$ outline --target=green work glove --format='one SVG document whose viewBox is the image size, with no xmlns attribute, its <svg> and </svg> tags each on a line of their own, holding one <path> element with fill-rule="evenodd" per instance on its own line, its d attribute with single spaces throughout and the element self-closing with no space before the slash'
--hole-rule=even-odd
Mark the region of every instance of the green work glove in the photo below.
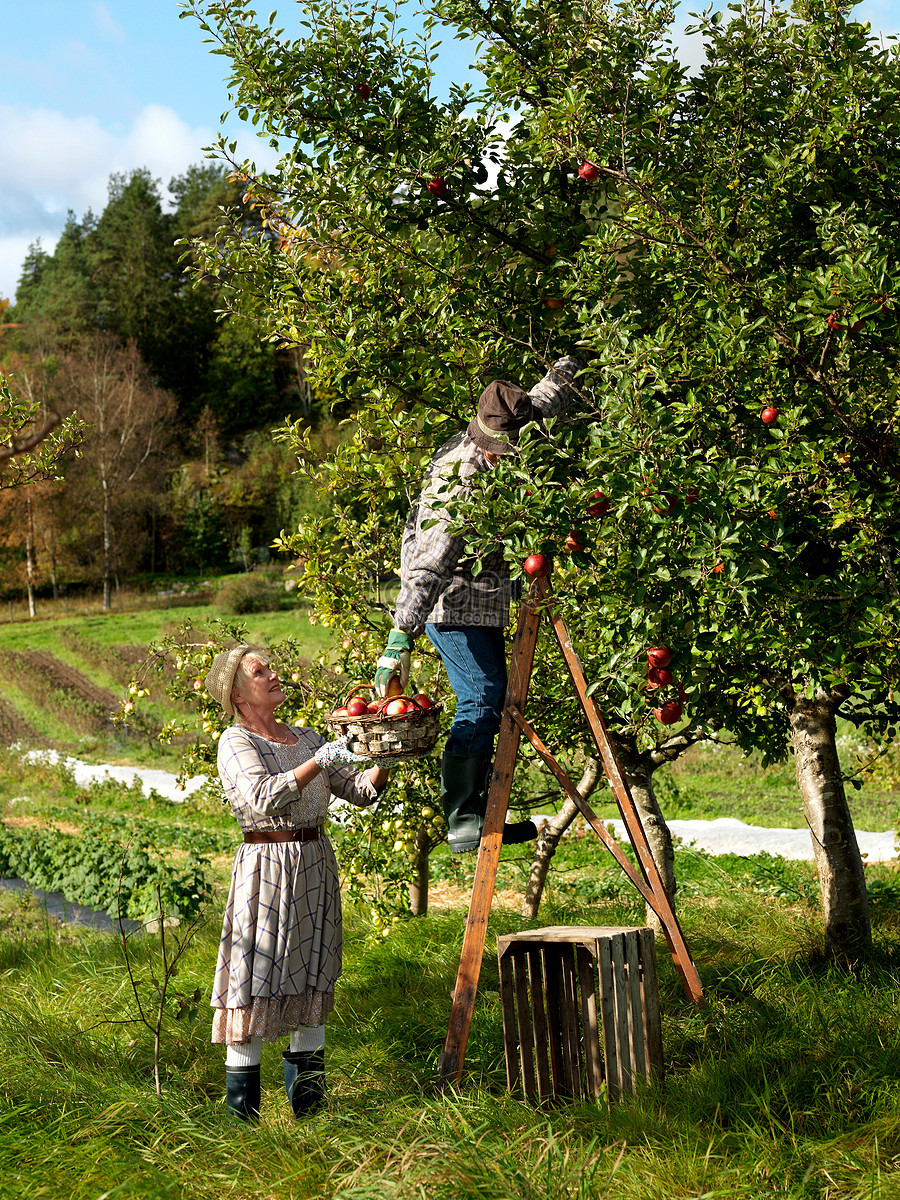
<svg viewBox="0 0 900 1200">
<path fill-rule="evenodd" d="M 405 689 L 409 677 L 410 653 L 414 645 L 414 638 L 406 632 L 395 629 L 390 634 L 386 649 L 377 662 L 373 681 L 378 695 L 384 697 L 388 695 L 389 681 L 395 676 L 399 677 L 401 692 Z"/>
</svg>

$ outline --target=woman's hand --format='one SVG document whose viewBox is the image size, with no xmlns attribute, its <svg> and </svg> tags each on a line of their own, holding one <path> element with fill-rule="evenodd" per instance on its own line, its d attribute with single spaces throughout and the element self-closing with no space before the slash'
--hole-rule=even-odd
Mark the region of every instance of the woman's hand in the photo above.
<svg viewBox="0 0 900 1200">
<path fill-rule="evenodd" d="M 343 736 L 335 741 L 327 743 L 317 749 L 313 757 L 320 768 L 327 770 L 329 766 L 336 764 L 352 764 L 370 761 L 368 756 L 360 755 L 350 751 L 347 745 L 347 737 Z"/>
</svg>

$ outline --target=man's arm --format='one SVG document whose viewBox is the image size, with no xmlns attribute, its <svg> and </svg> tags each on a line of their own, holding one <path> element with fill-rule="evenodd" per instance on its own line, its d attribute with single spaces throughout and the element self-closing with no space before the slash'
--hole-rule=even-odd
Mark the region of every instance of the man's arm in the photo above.
<svg viewBox="0 0 900 1200">
<path fill-rule="evenodd" d="M 385 650 L 378 660 L 373 681 L 380 696 L 389 694 L 392 677 L 398 677 L 402 691 L 408 681 L 410 656 L 415 640 L 423 631 L 429 615 L 452 576 L 463 550 L 463 538 L 450 533 L 451 519 L 442 502 L 442 494 L 458 494 L 462 487 L 438 474 L 425 488 L 410 516 L 404 535 L 401 559 L 401 586 L 395 606 L 394 626 Z"/>
<path fill-rule="evenodd" d="M 562 415 L 579 395 L 578 391 L 572 386 L 577 375 L 584 367 L 584 363 L 578 355 L 570 354 L 556 361 L 547 373 L 528 393 L 537 412 L 542 418 L 553 416 Z"/>
<path fill-rule="evenodd" d="M 438 509 L 424 519 L 437 521 L 426 530 L 420 530 L 405 548 L 401 587 L 396 600 L 394 619 L 395 627 L 417 637 L 423 632 L 428 616 L 452 576 L 463 550 L 462 537 L 450 534 L 450 520 L 445 509 Z"/>
</svg>

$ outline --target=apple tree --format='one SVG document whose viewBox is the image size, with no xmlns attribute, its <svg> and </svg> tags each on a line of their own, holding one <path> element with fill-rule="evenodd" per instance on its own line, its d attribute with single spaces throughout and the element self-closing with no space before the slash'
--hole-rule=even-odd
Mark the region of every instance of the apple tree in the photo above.
<svg viewBox="0 0 900 1200">
<path fill-rule="evenodd" d="M 554 585 L 604 714 L 641 755 L 687 736 L 726 736 L 772 760 L 792 750 L 822 885 L 826 939 L 835 948 L 866 944 L 869 932 L 864 879 L 835 745 L 837 715 L 851 719 L 877 743 L 894 735 L 900 715 L 898 597 L 896 278 L 900 60 L 845 11 L 807 2 L 738 5 L 697 18 L 707 58 L 691 73 L 670 42 L 671 11 L 643 1 L 575 6 L 551 0 L 437 0 L 420 36 L 403 36 L 392 8 L 309 2 L 291 35 L 235 1 L 188 3 L 228 65 L 231 102 L 282 154 L 271 173 L 237 160 L 223 137 L 218 146 L 262 221 L 249 232 L 239 211 L 229 215 L 214 244 L 193 246 L 198 275 L 220 279 L 225 308 L 253 317 L 268 338 L 304 347 L 312 381 L 355 407 L 345 443 L 325 461 L 316 461 L 302 421 L 282 431 L 334 504 L 329 516 L 284 533 L 319 612 L 373 663 L 390 613 L 380 579 L 396 561 L 401 528 L 429 454 L 467 421 L 482 386 L 499 375 L 530 385 L 559 355 L 579 345 L 590 351 L 571 410 L 528 438 L 456 506 L 456 518 L 473 557 L 500 542 L 515 570 L 528 552 L 559 553 Z M 481 86 L 453 85 L 443 102 L 431 92 L 437 20 L 478 45 Z M 538 677 L 534 695 L 560 743 L 576 753 L 580 734 L 565 680 Z M 672 649 L 671 680 L 648 677 L 647 648 Z"/>
</svg>

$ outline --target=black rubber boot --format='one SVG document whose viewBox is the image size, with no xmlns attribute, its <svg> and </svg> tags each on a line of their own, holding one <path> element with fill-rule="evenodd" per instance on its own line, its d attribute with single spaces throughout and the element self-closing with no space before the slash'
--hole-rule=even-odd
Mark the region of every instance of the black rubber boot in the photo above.
<svg viewBox="0 0 900 1200">
<path fill-rule="evenodd" d="M 489 756 L 479 755 L 462 756 L 451 754 L 445 749 L 442 756 L 441 781 L 441 797 L 444 814 L 448 827 L 448 840 L 452 854 L 477 850 L 480 843 L 485 811 L 487 775 L 492 760 Z"/>
<path fill-rule="evenodd" d="M 489 775 L 493 757 L 481 755 L 460 756 L 449 753 L 445 750 L 442 756 L 442 803 L 448 827 L 448 839 L 451 851 L 455 854 L 477 850 L 480 844 L 486 808 Z M 531 820 L 504 824 L 502 840 L 503 845 L 519 844 L 537 838 L 537 828 Z"/>
<path fill-rule="evenodd" d="M 282 1056 L 286 1091 L 294 1116 L 298 1118 L 313 1113 L 323 1106 L 325 1094 L 324 1048 L 311 1052 L 297 1052 L 285 1051 Z"/>
<path fill-rule="evenodd" d="M 502 845 L 515 845 L 536 839 L 538 835 L 538 829 L 531 819 L 512 823 L 505 823 L 503 828 Z"/>
<path fill-rule="evenodd" d="M 253 1066 L 226 1066 L 226 1087 L 227 1109 L 230 1116 L 248 1122 L 254 1122 L 259 1119 L 261 1096 L 260 1065 Z"/>
</svg>

